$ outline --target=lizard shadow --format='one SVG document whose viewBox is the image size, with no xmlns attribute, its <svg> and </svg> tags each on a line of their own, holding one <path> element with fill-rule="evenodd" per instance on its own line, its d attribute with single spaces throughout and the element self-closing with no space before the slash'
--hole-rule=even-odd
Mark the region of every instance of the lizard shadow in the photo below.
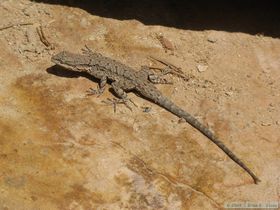
<svg viewBox="0 0 280 210">
<path fill-rule="evenodd" d="M 99 81 L 99 80 L 89 74 L 85 72 L 77 72 L 68 70 L 63 68 L 56 65 L 55 65 L 46 69 L 47 73 L 52 74 L 56 76 L 70 78 L 84 77 L 94 82 L 98 83 Z"/>
<path fill-rule="evenodd" d="M 52 74 L 56 76 L 68 78 L 73 78 L 84 77 L 90 80 L 95 83 L 99 83 L 100 81 L 100 80 L 85 72 L 77 72 L 65 69 L 65 68 L 55 65 L 46 69 L 47 73 Z M 109 92 L 113 95 L 118 98 L 118 97 L 112 87 L 110 87 L 109 90 Z M 126 92 L 133 92 L 137 95 L 140 96 L 136 91 L 132 90 Z M 111 84 L 111 81 L 106 82 L 109 84 Z M 148 98 L 147 100 L 149 100 Z"/>
<path fill-rule="evenodd" d="M 53 75 L 61 77 L 69 78 L 73 78 L 84 77 L 92 81 L 92 82 L 99 83 L 100 81 L 100 80 L 85 72 L 77 72 L 65 69 L 65 68 L 55 65 L 52 66 L 46 69 L 46 72 Z M 152 102 L 150 99 L 145 97 L 141 95 L 136 91 L 134 90 L 129 90 L 131 91 L 126 91 L 127 93 L 131 92 L 140 97 L 147 100 Z M 110 87 L 109 90 L 109 92 L 113 95 L 118 98 L 118 97 L 112 87 Z M 113 82 L 109 81 L 106 83 L 110 84 Z"/>
</svg>

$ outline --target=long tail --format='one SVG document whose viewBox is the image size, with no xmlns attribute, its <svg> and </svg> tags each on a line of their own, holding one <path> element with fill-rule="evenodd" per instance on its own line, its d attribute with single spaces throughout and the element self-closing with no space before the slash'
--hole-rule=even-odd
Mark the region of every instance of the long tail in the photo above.
<svg viewBox="0 0 280 210">
<path fill-rule="evenodd" d="M 198 130 L 207 137 L 215 144 L 221 149 L 235 162 L 247 172 L 253 179 L 255 184 L 256 184 L 261 181 L 233 152 L 231 152 L 229 148 L 224 145 L 207 127 L 202 124 L 195 118 L 191 115 L 183 110 L 167 98 L 162 96 L 161 97 L 157 97 L 157 99 L 161 99 L 153 101 L 170 112 L 181 118 L 183 118 L 191 125 Z"/>
</svg>

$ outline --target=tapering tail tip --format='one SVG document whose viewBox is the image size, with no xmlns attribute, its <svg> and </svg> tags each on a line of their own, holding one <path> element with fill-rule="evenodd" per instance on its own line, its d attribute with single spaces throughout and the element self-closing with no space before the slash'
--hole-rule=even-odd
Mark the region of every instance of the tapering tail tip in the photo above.
<svg viewBox="0 0 280 210">
<path fill-rule="evenodd" d="M 252 178 L 253 179 L 255 184 L 257 184 L 262 181 L 261 180 L 246 166 L 244 167 L 241 166 Z"/>
<path fill-rule="evenodd" d="M 255 185 L 256 184 L 257 184 L 262 181 L 259 179 L 259 178 L 255 176 L 256 177 L 253 177 Z"/>
</svg>

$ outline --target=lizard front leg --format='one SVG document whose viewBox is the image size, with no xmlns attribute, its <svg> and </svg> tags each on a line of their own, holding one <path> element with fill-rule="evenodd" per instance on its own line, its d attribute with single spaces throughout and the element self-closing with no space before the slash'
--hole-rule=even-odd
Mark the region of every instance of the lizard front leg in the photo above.
<svg viewBox="0 0 280 210">
<path fill-rule="evenodd" d="M 107 84 L 107 76 L 103 76 L 100 80 L 99 84 L 97 89 L 90 88 L 87 92 L 87 95 L 97 95 L 98 97 L 104 92 L 106 84 Z"/>
</svg>

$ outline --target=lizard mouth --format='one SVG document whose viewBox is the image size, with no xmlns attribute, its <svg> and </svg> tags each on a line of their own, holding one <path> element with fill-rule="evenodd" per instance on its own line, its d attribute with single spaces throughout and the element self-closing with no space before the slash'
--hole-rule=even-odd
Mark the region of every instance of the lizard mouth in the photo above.
<svg viewBox="0 0 280 210">
<path fill-rule="evenodd" d="M 64 68 L 64 69 L 73 70 L 73 71 L 76 70 L 75 68 L 69 65 L 61 63 L 58 63 L 54 62 L 56 65 L 57 66 Z"/>
<path fill-rule="evenodd" d="M 55 57 L 57 56 L 53 56 L 51 59 L 52 62 L 55 63 L 56 66 L 59 66 L 66 69 L 73 70 L 74 70 L 74 66 L 73 68 L 71 65 L 69 65 L 62 63 L 60 59 L 58 58 Z"/>
</svg>

